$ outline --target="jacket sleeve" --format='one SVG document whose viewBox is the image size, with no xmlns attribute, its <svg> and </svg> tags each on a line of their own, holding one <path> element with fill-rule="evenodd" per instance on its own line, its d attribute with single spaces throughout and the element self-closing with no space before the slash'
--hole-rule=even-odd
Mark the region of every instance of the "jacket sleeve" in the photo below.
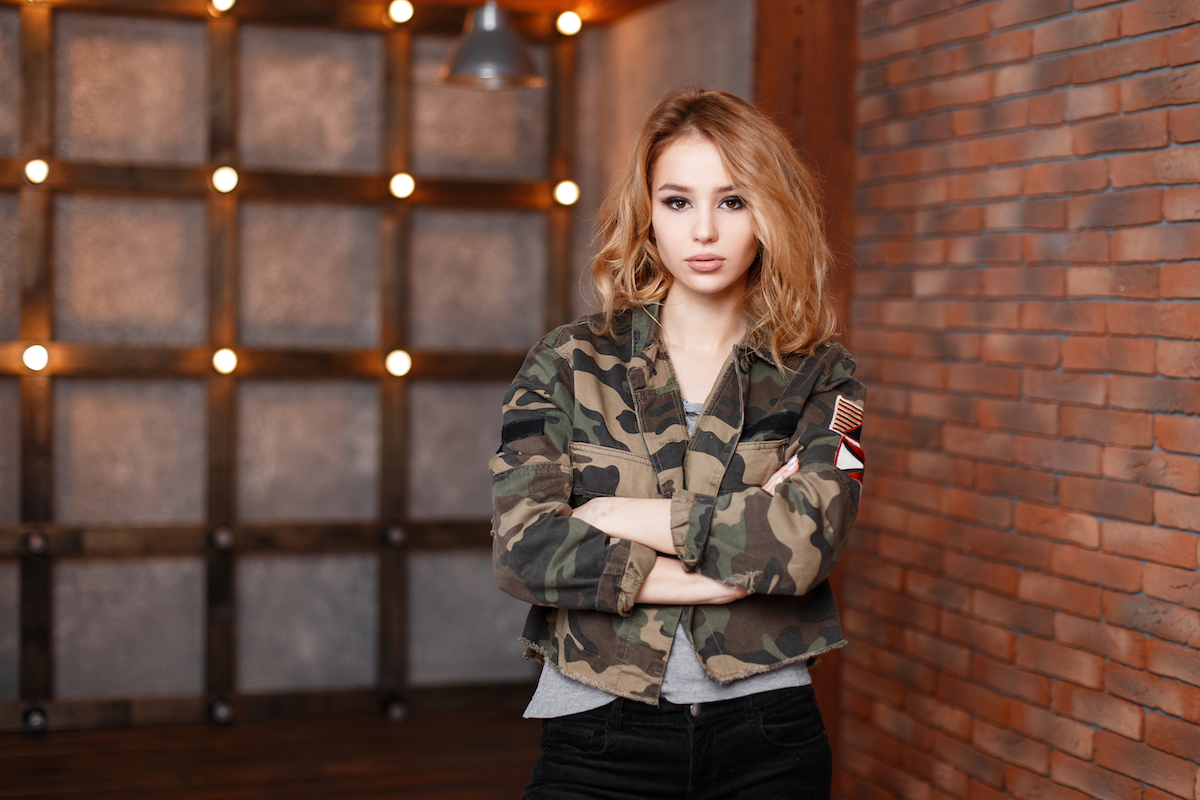
<svg viewBox="0 0 1200 800">
<path fill-rule="evenodd" d="M 861 494 L 862 452 L 856 438 L 860 432 L 847 427 L 864 405 L 865 387 L 853 378 L 854 362 L 842 347 L 835 345 L 826 355 L 830 362 L 806 399 L 796 429 L 789 439 L 784 458 L 799 454 L 800 470 L 780 485 L 773 496 L 758 487 L 706 497 L 681 490 L 672 496 L 671 527 L 677 554 L 688 569 L 755 593 L 795 595 L 806 594 L 827 577 L 840 557 L 856 515 Z M 833 421 L 842 397 L 837 423 Z"/>
<path fill-rule="evenodd" d="M 611 539 L 602 531 L 572 517 L 573 475 L 569 452 L 573 431 L 574 398 L 571 365 L 544 340 L 532 349 L 504 400 L 500 450 L 489 462 L 493 483 L 493 567 L 497 585 L 508 594 L 535 605 L 594 610 L 628 616 L 643 581 L 658 556 L 651 548 L 622 539 Z"/>
</svg>

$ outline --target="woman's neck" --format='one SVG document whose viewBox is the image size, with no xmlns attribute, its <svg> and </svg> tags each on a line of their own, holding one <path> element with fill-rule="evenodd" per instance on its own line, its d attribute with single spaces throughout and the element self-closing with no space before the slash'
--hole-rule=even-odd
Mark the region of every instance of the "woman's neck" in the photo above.
<svg viewBox="0 0 1200 800">
<path fill-rule="evenodd" d="M 740 297 L 725 298 L 689 296 L 685 299 L 672 298 L 670 291 L 660 306 L 659 319 L 662 336 L 667 348 L 674 373 L 684 399 L 697 403 L 708 396 L 729 352 L 745 335 L 746 325 L 739 311 Z"/>
</svg>

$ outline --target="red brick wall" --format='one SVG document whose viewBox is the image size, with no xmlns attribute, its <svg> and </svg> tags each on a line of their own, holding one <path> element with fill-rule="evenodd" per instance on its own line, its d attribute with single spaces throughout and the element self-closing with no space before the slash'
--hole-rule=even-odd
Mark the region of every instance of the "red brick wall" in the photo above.
<svg viewBox="0 0 1200 800">
<path fill-rule="evenodd" d="M 1200 496 L 1200 136 L 1200 0 L 861 0 L 857 260 L 852 342 L 869 389 L 867 496 L 845 571 L 843 606 L 851 644 L 844 657 L 842 792 L 848 798 L 1200 799 Z"/>
</svg>

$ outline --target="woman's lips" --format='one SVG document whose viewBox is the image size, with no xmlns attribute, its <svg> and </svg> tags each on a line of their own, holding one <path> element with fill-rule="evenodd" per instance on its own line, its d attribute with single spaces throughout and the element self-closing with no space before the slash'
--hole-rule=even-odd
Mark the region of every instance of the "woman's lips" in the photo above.
<svg viewBox="0 0 1200 800">
<path fill-rule="evenodd" d="M 684 259 L 693 270 L 704 272 L 709 272 L 718 270 L 725 263 L 725 258 L 714 254 L 704 253 Z"/>
</svg>

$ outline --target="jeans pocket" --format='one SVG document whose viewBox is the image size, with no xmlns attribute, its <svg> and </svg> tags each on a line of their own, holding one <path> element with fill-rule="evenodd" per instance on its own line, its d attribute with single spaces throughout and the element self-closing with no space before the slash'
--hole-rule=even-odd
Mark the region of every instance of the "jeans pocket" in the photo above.
<svg viewBox="0 0 1200 800">
<path fill-rule="evenodd" d="M 594 754 L 603 752 L 607 746 L 607 738 L 606 733 L 607 721 L 586 716 L 587 712 L 543 720 L 543 727 L 540 743 L 542 748 L 560 749 Z"/>
<path fill-rule="evenodd" d="M 813 745 L 828 747 L 827 735 L 813 691 L 809 685 L 773 694 L 779 697 L 759 707 L 758 718 L 763 738 L 768 742 L 777 746 L 790 747 Z"/>
</svg>

